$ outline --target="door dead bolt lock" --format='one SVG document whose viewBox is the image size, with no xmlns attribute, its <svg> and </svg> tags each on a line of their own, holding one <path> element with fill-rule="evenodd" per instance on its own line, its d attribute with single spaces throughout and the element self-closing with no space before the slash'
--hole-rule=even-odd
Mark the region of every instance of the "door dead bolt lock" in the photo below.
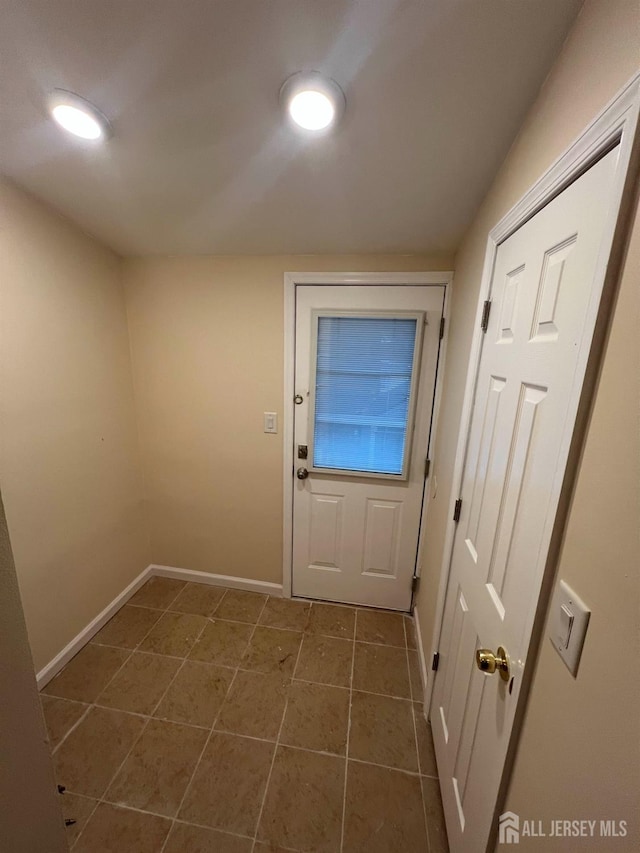
<svg viewBox="0 0 640 853">
<path fill-rule="evenodd" d="M 304 400 L 303 396 L 299 394 L 296 394 L 294 398 L 294 402 L 297 406 L 298 405 L 302 404 Z"/>
<path fill-rule="evenodd" d="M 298 445 L 297 455 L 299 459 L 307 459 L 308 457 L 308 446 L 306 445 Z"/>
</svg>

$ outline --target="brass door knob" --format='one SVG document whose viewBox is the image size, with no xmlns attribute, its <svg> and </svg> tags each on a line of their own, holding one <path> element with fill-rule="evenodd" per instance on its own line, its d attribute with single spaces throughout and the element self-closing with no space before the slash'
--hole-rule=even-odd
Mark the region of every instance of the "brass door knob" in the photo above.
<svg viewBox="0 0 640 853">
<path fill-rule="evenodd" d="M 504 648 L 500 646 L 495 654 L 490 649 L 478 649 L 476 652 L 476 666 L 483 672 L 487 674 L 492 674 L 498 671 L 502 680 L 509 681 L 510 675 L 510 669 L 508 655 Z"/>
</svg>

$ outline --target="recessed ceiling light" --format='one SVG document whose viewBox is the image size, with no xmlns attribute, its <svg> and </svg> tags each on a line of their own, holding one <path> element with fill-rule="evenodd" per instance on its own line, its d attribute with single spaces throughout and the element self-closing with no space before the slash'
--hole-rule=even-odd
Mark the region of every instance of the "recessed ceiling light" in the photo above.
<svg viewBox="0 0 640 853">
<path fill-rule="evenodd" d="M 111 129 L 108 120 L 97 108 L 83 98 L 73 93 L 57 89 L 52 94 L 49 99 L 49 111 L 56 122 L 67 131 L 83 139 L 95 141 L 104 140 L 110 135 Z"/>
<path fill-rule="evenodd" d="M 346 102 L 344 94 L 336 82 L 316 72 L 299 72 L 287 79 L 281 88 L 280 99 L 288 120 L 297 130 L 301 130 L 311 135 L 319 135 L 327 132 L 335 127 L 345 109 Z"/>
</svg>

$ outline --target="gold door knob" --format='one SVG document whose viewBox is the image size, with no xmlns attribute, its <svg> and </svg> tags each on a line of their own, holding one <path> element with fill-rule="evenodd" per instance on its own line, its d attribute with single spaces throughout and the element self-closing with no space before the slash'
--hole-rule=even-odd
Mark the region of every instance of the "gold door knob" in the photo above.
<svg viewBox="0 0 640 853">
<path fill-rule="evenodd" d="M 478 668 L 483 672 L 487 674 L 493 674 L 498 670 L 501 678 L 505 681 L 509 681 L 510 675 L 510 669 L 508 655 L 504 648 L 500 646 L 495 655 L 490 649 L 478 649 L 476 652 L 476 663 Z"/>
</svg>

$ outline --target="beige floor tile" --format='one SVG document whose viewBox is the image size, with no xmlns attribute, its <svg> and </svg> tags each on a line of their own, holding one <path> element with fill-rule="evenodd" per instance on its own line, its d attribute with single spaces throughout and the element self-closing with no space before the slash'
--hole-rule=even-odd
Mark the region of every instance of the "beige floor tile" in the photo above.
<svg viewBox="0 0 640 853">
<path fill-rule="evenodd" d="M 181 665 L 180 660 L 135 651 L 95 702 L 99 705 L 141 714 L 151 714 Z"/>
<path fill-rule="evenodd" d="M 60 742 L 71 728 L 82 716 L 89 709 L 88 705 L 68 700 L 42 695 L 41 700 L 50 746 L 53 750 Z"/>
<path fill-rule="evenodd" d="M 175 823 L 171 832 L 163 853 L 251 853 L 253 846 L 252 839 L 241 838 L 216 830 L 180 823 Z"/>
<path fill-rule="evenodd" d="M 258 672 L 238 671 L 232 686 L 228 694 L 216 725 L 216 729 L 252 737 L 275 740 L 280 728 L 287 698 L 290 679 L 277 674 L 265 674 Z"/>
<path fill-rule="evenodd" d="M 356 642 L 355 647 L 353 689 L 407 698 L 411 697 L 406 650 L 387 646 L 365 644 Z"/>
<path fill-rule="evenodd" d="M 313 602 L 311 608 L 307 630 L 310 633 L 336 637 L 346 639 L 353 639 L 355 627 L 355 609 L 353 608 Z"/>
<path fill-rule="evenodd" d="M 233 678 L 233 670 L 209 664 L 192 661 L 186 661 L 155 712 L 154 716 L 173 721 L 210 728 L 219 712 Z"/>
<path fill-rule="evenodd" d="M 425 719 L 423 713 L 423 707 L 421 703 L 413 703 L 415 717 L 418 752 L 420 767 L 420 774 L 437 778 L 437 768 L 431 726 Z"/>
<path fill-rule="evenodd" d="M 92 798 L 84 797 L 66 792 L 62 796 L 61 803 L 63 818 L 75 822 L 66 826 L 66 834 L 69 846 L 73 845 L 81 832 L 84 828 L 98 801 Z"/>
<path fill-rule="evenodd" d="M 140 650 L 154 653 L 179 657 L 186 657 L 191 650 L 207 623 L 207 618 L 199 615 L 167 612 L 161 618 L 148 635 L 139 648 Z"/>
<path fill-rule="evenodd" d="M 448 853 L 449 850 L 439 784 L 437 779 L 422 777 L 422 784 L 424 804 L 427 820 L 427 827 L 430 849 L 430 853 Z"/>
<path fill-rule="evenodd" d="M 91 643 L 113 646 L 130 649 L 135 649 L 162 615 L 163 610 L 155 610 L 144 607 L 124 605 L 118 612 L 92 639 Z"/>
<path fill-rule="evenodd" d="M 298 664 L 295 673 L 296 678 L 319 683 L 345 687 L 350 687 L 353 649 L 353 642 L 331 637 L 307 635 L 304 638 Z"/>
<path fill-rule="evenodd" d="M 272 627 L 301 631 L 305 631 L 308 621 L 311 607 L 310 603 L 275 597 L 270 596 L 259 620 L 261 625 Z"/>
<path fill-rule="evenodd" d="M 274 745 L 265 741 L 250 739 L 228 734 L 214 733 L 203 754 L 179 815 L 181 820 L 244 835 L 254 834 L 272 760 Z"/>
<path fill-rule="evenodd" d="M 292 676 L 295 667 L 302 638 L 302 634 L 298 632 L 258 626 L 255 630 L 249 645 L 243 658 L 241 667 L 266 673 L 277 673 L 284 676 Z"/>
<path fill-rule="evenodd" d="M 93 814 L 74 849 L 74 853 L 158 853 L 162 846 L 171 826 L 171 821 L 165 818 L 117 807 L 106 803 L 101 803 Z"/>
<path fill-rule="evenodd" d="M 67 737 L 53 756 L 57 782 L 67 788 L 70 792 L 98 798 L 102 796 L 108 784 L 141 732 L 145 722 L 143 718 L 113 710 L 94 707 Z"/>
<path fill-rule="evenodd" d="M 299 850 L 332 853 L 339 849 L 341 836 L 345 764 L 342 758 L 280 746 L 277 750 L 257 837 L 262 840 Z"/>
<path fill-rule="evenodd" d="M 411 616 L 405 615 L 404 618 L 406 639 L 407 647 L 410 649 L 417 649 L 417 644 L 415 626 L 415 621 Z"/>
<path fill-rule="evenodd" d="M 351 708 L 351 723 L 349 741 L 349 757 L 390 767 L 414 772 L 418 770 L 412 703 L 406 700 L 363 693 L 353 691 Z"/>
<path fill-rule="evenodd" d="M 48 685 L 44 688 L 43 693 L 82 702 L 92 703 L 118 670 L 131 653 L 127 650 L 89 644 L 84 647 Z"/>
<path fill-rule="evenodd" d="M 234 590 L 228 589 L 215 612 L 216 618 L 249 623 L 256 624 L 267 599 L 267 595 L 239 590 Z"/>
<path fill-rule="evenodd" d="M 173 602 L 179 593 L 186 585 L 184 581 L 169 578 L 157 577 L 151 577 L 141 588 L 128 602 L 131 605 L 136 605 L 164 610 Z"/>
<path fill-rule="evenodd" d="M 344 755 L 346 747 L 347 733 L 349 722 L 349 693 L 347 689 L 324 685 L 301 682 L 292 682 L 280 742 L 284 744 L 307 749 Z"/>
<path fill-rule="evenodd" d="M 193 583 L 188 583 L 178 596 L 170 605 L 169 610 L 174 611 L 196 614 L 204 616 L 211 616 L 211 615 L 220 602 L 225 592 L 225 588 L 205 584 Z"/>
<path fill-rule="evenodd" d="M 360 641 L 390 645 L 405 648 L 406 645 L 403 614 L 364 609 L 359 608 L 357 612 L 356 639 Z"/>
<path fill-rule="evenodd" d="M 158 720 L 150 720 L 147 726 L 104 796 L 105 800 L 118 804 L 173 817 L 179 806 L 203 748 L 208 734 L 205 730 Z"/>
<path fill-rule="evenodd" d="M 411 691 L 412 697 L 414 701 L 422 702 L 424 697 L 424 691 L 423 691 L 418 652 L 414 650 L 408 650 L 408 659 Z"/>
<path fill-rule="evenodd" d="M 343 852 L 348 853 L 389 853 L 394 850 L 409 853 L 428 853 L 428 846 L 419 777 L 396 770 L 348 761 Z"/>
<path fill-rule="evenodd" d="M 226 666 L 237 667 L 240 663 L 246 649 L 254 627 L 249 625 L 213 619 L 207 623 L 206 627 L 191 651 L 189 659 Z"/>
</svg>

